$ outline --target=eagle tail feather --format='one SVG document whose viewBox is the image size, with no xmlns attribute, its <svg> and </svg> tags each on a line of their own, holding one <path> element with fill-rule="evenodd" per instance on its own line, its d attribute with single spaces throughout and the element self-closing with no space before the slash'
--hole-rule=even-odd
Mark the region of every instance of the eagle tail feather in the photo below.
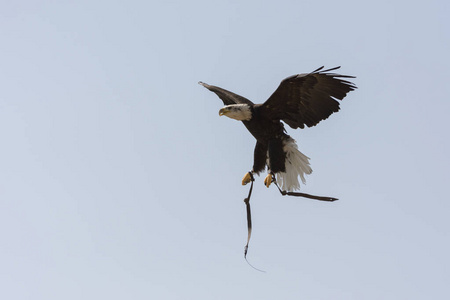
<svg viewBox="0 0 450 300">
<path fill-rule="evenodd" d="M 285 164 L 286 170 L 285 172 L 280 172 L 276 174 L 276 179 L 279 184 L 283 190 L 287 191 L 300 190 L 299 176 L 304 184 L 306 183 L 305 174 L 311 174 L 312 172 L 309 161 L 309 157 L 308 157 L 299 151 L 295 140 L 288 136 L 283 142 L 283 151 L 285 152 L 286 156 Z"/>
</svg>

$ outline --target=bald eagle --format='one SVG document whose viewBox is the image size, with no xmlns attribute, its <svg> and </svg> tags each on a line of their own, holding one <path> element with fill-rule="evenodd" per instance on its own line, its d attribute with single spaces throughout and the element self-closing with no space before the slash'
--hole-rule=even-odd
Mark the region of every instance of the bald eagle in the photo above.
<svg viewBox="0 0 450 300">
<path fill-rule="evenodd" d="M 330 73 L 340 67 L 325 70 L 321 67 L 310 73 L 300 74 L 291 76 L 284 79 L 272 95 L 263 104 L 255 104 L 248 99 L 219 87 L 200 82 L 198 83 L 216 94 L 223 102 L 225 106 L 219 110 L 219 115 L 242 121 L 256 140 L 253 167 L 243 178 L 242 182 L 243 186 L 253 180 L 253 174 L 258 174 L 268 168 L 268 175 L 263 182 L 268 188 L 275 178 L 284 191 L 300 190 L 299 177 L 305 184 L 305 175 L 312 172 L 308 157 L 299 151 L 295 140 L 287 134 L 282 121 L 294 129 L 314 126 L 340 109 L 338 100 L 342 100 L 348 93 L 356 88 L 355 84 L 343 79 L 356 77 Z"/>
</svg>

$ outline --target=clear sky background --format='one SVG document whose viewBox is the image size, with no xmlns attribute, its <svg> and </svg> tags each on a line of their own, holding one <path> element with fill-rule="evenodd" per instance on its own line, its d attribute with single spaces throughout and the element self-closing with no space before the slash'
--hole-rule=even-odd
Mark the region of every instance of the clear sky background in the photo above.
<svg viewBox="0 0 450 300">
<path fill-rule="evenodd" d="M 0 1 L 0 298 L 5 299 L 450 299 L 449 140 L 450 5 L 448 1 L 194 1 Z M 244 198 L 249 190 L 239 182 L 252 165 L 254 139 L 240 122 L 217 116 L 222 104 L 217 96 L 197 84 L 199 80 L 226 88 L 259 103 L 266 100 L 284 77 L 322 67 L 342 66 L 341 74 L 355 75 L 358 89 L 342 101 L 341 111 L 315 127 L 303 130 L 287 130 L 298 142 L 300 150 L 310 157 L 313 170 L 302 192 L 339 197 L 334 204 L 280 195 L 273 185 L 269 190 L 262 185 L 263 177 L 257 177 L 252 200 L 254 230 L 248 257 L 252 264 L 268 273 L 259 273 L 247 265 L 242 255 L 247 235 Z"/>
</svg>

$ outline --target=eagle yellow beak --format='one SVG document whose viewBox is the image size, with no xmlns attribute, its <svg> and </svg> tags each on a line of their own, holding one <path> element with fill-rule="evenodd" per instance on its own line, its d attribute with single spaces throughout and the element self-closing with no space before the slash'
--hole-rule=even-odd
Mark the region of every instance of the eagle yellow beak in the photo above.
<svg viewBox="0 0 450 300">
<path fill-rule="evenodd" d="M 226 115 L 229 111 L 229 109 L 227 108 L 221 108 L 219 111 L 219 116 L 221 116 Z"/>
</svg>

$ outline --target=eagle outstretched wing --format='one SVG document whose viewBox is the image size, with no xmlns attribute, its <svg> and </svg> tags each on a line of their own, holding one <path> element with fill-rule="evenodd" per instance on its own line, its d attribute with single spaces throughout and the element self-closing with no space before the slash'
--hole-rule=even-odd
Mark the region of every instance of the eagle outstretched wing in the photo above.
<svg viewBox="0 0 450 300">
<path fill-rule="evenodd" d="M 339 102 L 336 100 L 342 100 L 348 93 L 357 87 L 352 83 L 341 78 L 354 78 L 356 77 L 331 73 L 329 72 L 341 68 L 339 67 L 321 71 L 325 67 L 322 67 L 310 73 L 294 75 L 283 80 L 275 92 L 259 108 L 262 116 L 274 120 L 282 120 L 292 128 L 304 128 L 305 125 L 311 127 L 326 119 L 334 112 L 339 111 Z"/>
<path fill-rule="evenodd" d="M 241 96 L 229 91 L 219 87 L 211 85 L 209 85 L 200 81 L 199 84 L 203 86 L 213 92 L 223 101 L 224 105 L 241 104 L 246 104 L 253 105 L 253 102 L 252 102 L 244 97 Z"/>
</svg>

